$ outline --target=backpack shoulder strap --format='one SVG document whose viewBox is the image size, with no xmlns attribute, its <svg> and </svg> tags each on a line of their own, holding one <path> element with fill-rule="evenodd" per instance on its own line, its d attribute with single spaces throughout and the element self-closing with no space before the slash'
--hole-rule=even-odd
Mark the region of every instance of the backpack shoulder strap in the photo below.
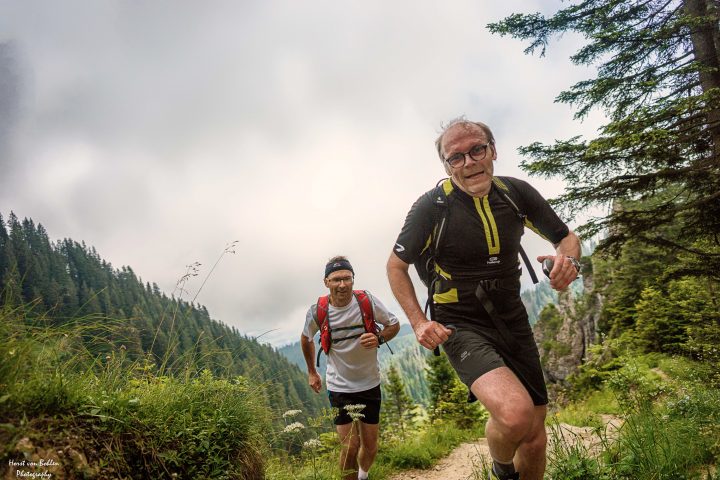
<svg viewBox="0 0 720 480">
<path fill-rule="evenodd" d="M 332 337 L 328 317 L 328 313 L 329 295 L 319 297 L 315 308 L 313 312 L 313 316 L 315 321 L 318 326 L 320 334 L 319 342 L 320 346 L 317 357 L 317 364 L 319 367 L 319 360 L 321 351 L 328 355 L 332 342 Z"/>
<path fill-rule="evenodd" d="M 353 294 L 358 302 L 363 320 L 363 324 L 366 332 L 371 333 L 377 333 L 377 327 L 375 323 L 374 311 L 370 295 L 364 290 L 353 290 Z"/>
<path fill-rule="evenodd" d="M 519 193 L 511 178 L 509 177 L 494 176 L 492 182 L 503 201 L 514 211 L 523 225 L 526 226 L 527 222 L 527 216 L 521 208 L 521 202 Z M 521 244 L 519 250 L 521 256 L 531 278 L 534 284 L 539 283 L 536 273 L 527 255 Z"/>
<path fill-rule="evenodd" d="M 517 190 L 510 177 L 503 177 L 495 176 L 492 180 L 494 186 L 495 186 L 501 197 L 515 212 L 521 220 L 525 223 L 526 215 L 521 207 L 522 203 L 519 192 Z"/>
<path fill-rule="evenodd" d="M 329 296 L 328 295 L 319 297 L 314 309 L 313 310 L 313 318 L 318 326 L 320 330 L 322 330 L 323 324 L 327 323 L 328 312 Z"/>
<path fill-rule="evenodd" d="M 454 189 L 453 185 L 449 178 L 442 180 L 436 185 L 435 189 L 431 190 L 432 196 L 432 201 L 436 208 L 434 210 L 434 223 L 431 235 L 431 246 L 434 258 L 439 254 L 444 231 L 446 226 L 449 210 L 450 196 Z"/>
</svg>

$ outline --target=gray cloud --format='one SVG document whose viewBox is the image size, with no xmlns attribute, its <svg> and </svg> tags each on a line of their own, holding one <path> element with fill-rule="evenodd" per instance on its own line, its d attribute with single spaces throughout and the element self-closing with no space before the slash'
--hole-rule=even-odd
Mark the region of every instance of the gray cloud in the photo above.
<svg viewBox="0 0 720 480">
<path fill-rule="evenodd" d="M 384 263 L 411 203 L 444 175 L 432 147 L 441 122 L 460 114 L 487 121 L 495 130 L 500 150 L 497 173 L 519 175 L 516 147 L 537 140 L 550 140 L 593 130 L 597 120 L 574 124 L 568 107 L 552 104 L 557 93 L 588 74 L 566 61 L 577 42 L 570 36 L 542 60 L 522 55 L 522 43 L 489 35 L 483 25 L 514 11 L 529 11 L 545 5 L 530 0 L 498 3 L 468 1 L 437 2 L 230 2 L 1 2 L 0 42 L 13 42 L 12 55 L 0 49 L 0 71 L 17 73 L 0 81 L 0 110 L 14 112 L 11 137 L 0 145 L 14 145 L 0 195 L 0 204 L 45 225 L 52 236 L 84 240 L 115 265 L 129 265 L 146 281 L 156 282 L 171 293 L 186 264 L 200 260 L 205 275 L 227 243 L 238 239 L 237 254 L 224 257 L 197 299 L 216 317 L 251 335 L 277 329 L 263 337 L 276 343 L 296 338 L 308 305 L 323 292 L 321 273 L 326 258 L 337 253 L 347 253 L 358 268 L 358 287 L 372 290 L 390 306 L 394 305 L 384 274 Z M 554 195 L 560 186 L 555 182 L 536 182 L 547 195 Z M 9 128 L 0 122 L 0 142 Z"/>
</svg>

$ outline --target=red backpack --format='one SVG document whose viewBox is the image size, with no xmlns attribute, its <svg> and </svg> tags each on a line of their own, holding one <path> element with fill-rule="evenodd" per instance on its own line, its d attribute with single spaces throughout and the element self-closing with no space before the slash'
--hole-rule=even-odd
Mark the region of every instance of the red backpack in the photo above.
<svg viewBox="0 0 720 480">
<path fill-rule="evenodd" d="M 313 317 L 319 328 L 320 334 L 319 344 L 321 348 L 318 352 L 317 359 L 317 366 L 319 366 L 319 361 L 321 352 L 328 354 L 333 343 L 360 337 L 364 333 L 370 333 L 377 334 L 379 330 L 375 322 L 372 302 L 368 293 L 363 290 L 353 290 L 353 294 L 359 304 L 361 313 L 363 320 L 363 324 L 359 324 L 333 329 L 337 331 L 355 329 L 360 327 L 364 327 L 364 332 L 340 338 L 333 339 L 328 319 L 328 315 L 329 295 L 319 297 L 316 307 L 313 313 Z"/>
</svg>

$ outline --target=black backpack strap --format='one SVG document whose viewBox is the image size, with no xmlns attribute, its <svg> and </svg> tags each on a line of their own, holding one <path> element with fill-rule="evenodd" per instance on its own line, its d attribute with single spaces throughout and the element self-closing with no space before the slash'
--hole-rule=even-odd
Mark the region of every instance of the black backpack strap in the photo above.
<svg viewBox="0 0 720 480">
<path fill-rule="evenodd" d="M 451 198 L 448 192 L 452 193 L 452 189 L 446 186 L 451 185 L 448 177 L 438 182 L 433 192 L 433 196 L 432 200 L 435 207 L 435 219 L 432 233 L 430 246 L 432 254 L 428 259 L 428 262 L 432 261 L 433 265 L 427 265 L 426 268 L 432 272 L 428 285 L 427 299 L 424 312 L 432 322 L 435 318 L 435 307 L 433 297 L 438 278 L 434 263 L 440 252 L 449 214 L 449 205 Z M 435 356 L 440 356 L 440 351 L 439 346 L 436 346 L 433 352 Z"/>
<path fill-rule="evenodd" d="M 512 198 L 509 193 L 511 189 L 515 196 L 520 197 L 515 187 L 507 177 L 493 177 L 493 184 L 500 196 L 513 210 L 523 225 L 524 228 L 527 216 L 523 212 L 518 205 Z M 529 274 L 534 284 L 540 283 L 534 269 L 526 253 L 521 244 L 518 249 Z"/>
</svg>

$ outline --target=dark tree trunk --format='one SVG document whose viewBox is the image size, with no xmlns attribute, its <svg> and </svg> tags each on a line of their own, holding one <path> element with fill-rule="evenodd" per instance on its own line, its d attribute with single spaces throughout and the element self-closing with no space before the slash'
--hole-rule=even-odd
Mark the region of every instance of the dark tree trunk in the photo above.
<svg viewBox="0 0 720 480">
<path fill-rule="evenodd" d="M 685 0 L 685 9 L 687 14 L 693 17 L 714 17 L 714 21 L 705 23 L 693 29 L 691 37 L 695 59 L 705 67 L 699 74 L 700 83 L 703 92 L 707 92 L 711 89 L 720 89 L 720 33 L 718 29 L 719 11 L 717 0 Z M 720 155 L 720 109 L 713 106 L 707 110 L 707 123 L 712 133 L 714 161 L 717 165 Z"/>
</svg>

